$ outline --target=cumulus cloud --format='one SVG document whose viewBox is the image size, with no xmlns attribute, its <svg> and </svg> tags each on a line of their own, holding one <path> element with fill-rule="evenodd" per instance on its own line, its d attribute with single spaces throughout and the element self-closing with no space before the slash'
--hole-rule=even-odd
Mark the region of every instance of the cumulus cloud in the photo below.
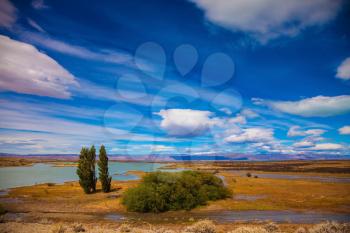
<svg viewBox="0 0 350 233">
<path fill-rule="evenodd" d="M 0 49 L 1 53 L 0 58 L 0 72 L 1 76 L 0 83 L 0 90 L 5 91 L 12 91 L 20 93 L 51 97 L 65 99 L 70 98 L 71 94 L 69 91 L 69 87 L 78 85 L 74 76 L 60 65 L 54 60 L 31 45 L 11 39 L 8 37 L 0 35 Z"/>
<path fill-rule="evenodd" d="M 230 1 L 224 0 L 210 1 L 212 0 L 190 0 L 203 10 L 207 19 L 212 22 L 233 31 L 242 31 L 248 33 L 262 42 L 282 36 L 295 36 L 304 29 L 311 26 L 319 26 L 324 24 L 333 19 L 336 15 L 342 4 L 342 0 L 308 0 L 304 1 L 296 0 L 285 1 L 275 0 L 234 0 Z"/>
<path fill-rule="evenodd" d="M 306 117 L 325 117 L 338 115 L 343 114 L 350 112 L 350 95 L 341 95 L 332 97 L 324 96 L 318 96 L 310 98 L 303 99 L 298 101 L 276 101 L 253 98 L 252 100 L 254 104 L 267 106 L 275 110 L 286 113 Z"/>
<path fill-rule="evenodd" d="M 257 128 L 248 128 L 244 129 L 225 138 L 225 141 L 231 143 L 241 143 L 260 142 L 265 142 L 272 141 L 274 138 L 273 133 L 274 135 L 274 133 L 272 129 L 262 128 L 255 127 Z"/>
<path fill-rule="evenodd" d="M 317 151 L 328 151 L 341 150 L 345 148 L 340 144 L 332 143 L 322 143 L 320 144 L 316 144 L 315 146 L 308 148 L 308 150 Z"/>
<path fill-rule="evenodd" d="M 291 126 L 289 130 L 287 134 L 287 135 L 291 137 L 300 136 L 319 136 L 325 133 L 327 131 L 322 129 L 317 129 L 301 130 L 301 127 L 297 126 Z"/>
<path fill-rule="evenodd" d="M 350 57 L 349 57 L 345 59 L 340 65 L 337 69 L 336 77 L 340 79 L 347 80 L 349 80 L 350 78 Z"/>
<path fill-rule="evenodd" d="M 338 130 L 340 134 L 345 135 L 350 135 L 350 125 L 348 126 L 344 126 L 342 127 Z"/>
<path fill-rule="evenodd" d="M 0 0 L 0 27 L 3 27 L 9 29 L 13 26 L 16 21 L 17 17 L 16 12 L 17 14 L 17 10 L 9 0 Z"/>
<path fill-rule="evenodd" d="M 213 113 L 209 111 L 204 111 L 188 109 L 170 109 L 166 110 L 162 110 L 156 114 L 161 116 L 163 118 L 160 124 L 161 128 L 167 131 L 168 135 L 179 137 L 193 137 L 203 135 L 208 132 L 211 126 L 218 125 L 220 123 L 218 119 L 213 117 Z"/>
</svg>

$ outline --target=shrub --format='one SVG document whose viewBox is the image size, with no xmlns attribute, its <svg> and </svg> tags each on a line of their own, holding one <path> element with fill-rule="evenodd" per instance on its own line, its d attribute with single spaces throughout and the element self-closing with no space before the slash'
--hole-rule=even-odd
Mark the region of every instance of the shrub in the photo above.
<svg viewBox="0 0 350 233">
<path fill-rule="evenodd" d="M 268 233 L 268 231 L 265 231 L 267 230 L 261 227 L 240 227 L 234 230 L 229 232 L 230 233 Z"/>
<path fill-rule="evenodd" d="M 82 224 L 75 224 L 73 227 L 73 232 L 77 232 L 75 233 L 80 232 L 85 232 L 86 231 Z"/>
<path fill-rule="evenodd" d="M 207 220 L 203 220 L 196 223 L 191 226 L 187 227 L 184 232 L 189 233 L 217 233 L 216 228 L 212 221 Z"/>
<path fill-rule="evenodd" d="M 249 172 L 247 173 L 246 174 L 247 177 L 251 177 L 253 175 Z"/>
<path fill-rule="evenodd" d="M 7 212 L 1 204 L 0 205 L 0 215 L 3 215 L 7 213 L 5 212 Z"/>
<path fill-rule="evenodd" d="M 335 222 L 327 222 L 323 223 L 320 223 L 309 229 L 309 233 L 346 233 L 350 232 L 350 225 L 348 224 L 343 224 Z"/>
<path fill-rule="evenodd" d="M 278 225 L 272 222 L 269 223 L 264 226 L 264 228 L 267 232 L 272 233 L 280 232 L 280 229 Z"/>
<path fill-rule="evenodd" d="M 127 224 L 124 223 L 118 228 L 119 232 L 131 232 L 132 231 L 131 227 Z"/>
<path fill-rule="evenodd" d="M 293 233 L 308 233 L 308 232 L 304 227 L 300 227 Z"/>
<path fill-rule="evenodd" d="M 52 233 L 65 233 L 66 231 L 66 227 L 65 227 L 62 225 L 55 225 L 52 230 Z"/>
<path fill-rule="evenodd" d="M 199 205 L 203 205 L 210 200 L 216 200 L 226 198 L 231 194 L 227 188 L 223 184 L 222 180 L 212 174 L 192 171 L 184 171 L 179 173 L 159 172 L 150 173 L 144 177 L 142 181 L 137 187 L 128 189 L 123 196 L 123 203 L 129 211 L 144 212 L 162 212 L 170 210 L 178 210 L 182 209 L 189 210 Z"/>
</svg>

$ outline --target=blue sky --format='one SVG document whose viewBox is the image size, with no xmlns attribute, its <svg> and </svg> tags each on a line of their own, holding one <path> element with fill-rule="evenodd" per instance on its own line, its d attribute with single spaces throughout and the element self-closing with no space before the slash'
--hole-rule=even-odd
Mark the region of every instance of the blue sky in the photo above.
<svg viewBox="0 0 350 233">
<path fill-rule="evenodd" d="M 77 153 L 82 145 L 105 144 L 109 153 L 140 156 L 152 154 L 250 154 L 259 155 L 274 154 L 323 157 L 330 155 L 341 158 L 350 154 L 350 20 L 350 3 L 340 0 L 287 1 L 223 1 L 190 0 L 164 1 L 101 1 L 88 4 L 84 1 L 52 1 L 46 0 L 20 1 L 0 0 L 0 152 L 24 154 L 59 153 Z"/>
</svg>

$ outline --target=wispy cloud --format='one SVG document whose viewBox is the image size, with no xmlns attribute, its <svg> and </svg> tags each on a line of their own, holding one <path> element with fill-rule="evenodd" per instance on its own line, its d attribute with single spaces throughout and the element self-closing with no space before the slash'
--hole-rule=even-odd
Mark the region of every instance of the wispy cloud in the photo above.
<svg viewBox="0 0 350 233">
<path fill-rule="evenodd" d="M 350 57 L 347 58 L 341 63 L 337 69 L 336 77 L 340 79 L 347 80 L 349 80 L 350 78 Z"/>
<path fill-rule="evenodd" d="M 8 0 L 0 0 L 0 27 L 5 27 L 3 28 L 11 29 L 15 23 L 17 19 L 17 10 L 12 3 Z"/>
<path fill-rule="evenodd" d="M 288 134 L 287 135 L 291 137 L 300 136 L 319 136 L 325 133 L 327 131 L 323 129 L 314 129 L 302 130 L 300 126 L 293 126 L 288 130 Z"/>
<path fill-rule="evenodd" d="M 338 130 L 340 134 L 345 135 L 350 135 L 350 125 L 346 125 L 348 126 L 344 126 L 340 128 L 338 129 L 340 130 Z"/>
<path fill-rule="evenodd" d="M 39 32 L 46 33 L 46 32 L 38 23 L 33 20 L 29 18 L 27 18 L 27 20 L 28 24 L 34 28 L 35 29 L 39 31 Z"/>
<path fill-rule="evenodd" d="M 45 4 L 44 0 L 33 0 L 31 4 L 34 9 L 40 10 L 49 8 L 50 7 L 46 4 Z"/>
<path fill-rule="evenodd" d="M 26 31 L 21 33 L 21 36 L 24 40 L 36 45 L 65 54 L 77 57 L 84 59 L 120 64 L 132 64 L 132 59 L 131 55 L 125 52 L 119 51 L 102 49 L 92 50 L 87 48 L 72 44 L 52 38 L 47 35 L 43 35 Z"/>
<path fill-rule="evenodd" d="M 276 110 L 286 113 L 306 117 L 325 117 L 339 115 L 344 114 L 350 112 L 350 95 L 342 95 L 340 96 L 335 96 L 331 97 L 327 96 L 318 96 L 310 98 L 306 98 L 301 100 L 295 101 L 282 101 L 266 100 L 257 98 L 253 99 L 253 102 L 258 105 L 264 105 Z"/>
<path fill-rule="evenodd" d="M 114 119 L 116 123 L 121 122 L 120 124 L 107 124 L 103 123 L 105 111 L 101 109 L 80 106 L 80 107 L 52 103 L 48 103 L 44 108 L 37 101 L 24 101 L 19 99 L 15 101 L 1 100 L 1 105 L 0 112 L 1 118 L 0 127 L 2 132 L 6 130 L 6 133 L 0 137 L 0 149 L 5 149 L 1 151 L 11 151 L 11 143 L 13 148 L 14 144 L 28 149 L 25 153 L 36 153 L 39 151 L 43 153 L 55 151 L 56 153 L 68 148 L 70 152 L 64 151 L 69 154 L 72 150 L 76 152 L 80 146 L 93 143 L 109 143 L 111 146 L 120 140 L 124 141 L 143 142 L 167 142 L 171 139 L 151 135 L 149 134 L 135 133 L 131 132 L 125 124 L 120 119 L 126 119 L 133 116 L 123 116 L 123 112 L 116 114 Z"/>
</svg>

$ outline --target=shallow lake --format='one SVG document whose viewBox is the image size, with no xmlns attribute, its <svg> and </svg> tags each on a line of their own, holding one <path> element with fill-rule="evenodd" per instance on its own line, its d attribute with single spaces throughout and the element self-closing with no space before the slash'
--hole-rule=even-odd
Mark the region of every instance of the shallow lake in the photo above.
<svg viewBox="0 0 350 233">
<path fill-rule="evenodd" d="M 56 167 L 52 164 L 38 163 L 31 166 L 7 167 L 0 168 L 0 190 L 4 190 L 10 188 L 33 185 L 43 183 L 63 183 L 67 181 L 73 181 L 78 180 L 78 176 L 76 174 L 76 166 L 60 167 Z M 163 166 L 163 164 L 157 163 L 131 162 L 109 162 L 109 171 L 112 176 L 114 180 L 134 180 L 139 178 L 138 176 L 130 174 L 125 174 L 129 171 L 139 171 L 150 172 L 155 171 L 159 168 Z"/>
</svg>

